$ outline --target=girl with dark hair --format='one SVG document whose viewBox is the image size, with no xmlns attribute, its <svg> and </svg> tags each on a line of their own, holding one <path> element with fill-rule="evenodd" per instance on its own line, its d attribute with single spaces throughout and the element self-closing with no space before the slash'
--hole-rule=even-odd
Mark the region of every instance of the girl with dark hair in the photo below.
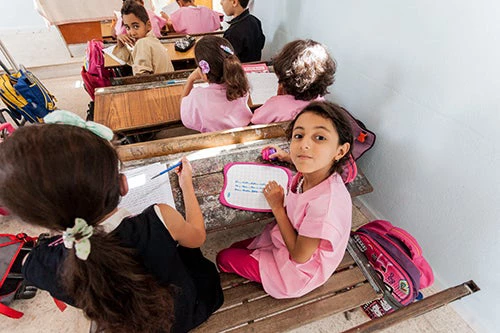
<svg viewBox="0 0 500 333">
<path fill-rule="evenodd" d="M 181 100 L 181 120 L 186 127 L 202 132 L 209 132 L 234 128 L 248 125 L 252 116 L 248 103 L 249 84 L 244 71 L 231 45 L 226 39 L 216 36 L 206 36 L 197 41 L 195 48 L 195 59 L 198 66 L 194 72 L 188 77 Z M 208 81 L 208 86 L 192 88 L 196 80 Z"/>
<path fill-rule="evenodd" d="M 251 122 L 254 124 L 264 124 L 282 121 L 292 120 L 299 111 L 312 101 L 321 101 L 325 99 L 322 97 L 328 93 L 328 87 L 333 84 L 336 65 L 334 61 L 329 54 L 324 45 L 312 40 L 296 40 L 285 45 L 281 51 L 273 60 L 273 67 L 278 79 L 278 87 L 277 96 L 273 96 L 260 107 L 255 110 Z"/>
<path fill-rule="evenodd" d="M 51 229 L 60 234 L 40 243 L 27 257 L 21 269 L 25 278 L 39 288 L 46 290 L 55 298 L 82 309 L 87 317 L 97 325 L 98 331 L 111 332 L 185 332 L 204 322 L 224 301 L 216 266 L 203 257 L 199 248 L 205 241 L 204 221 L 193 189 L 191 164 L 185 159 L 177 172 L 186 208 L 186 220 L 173 208 L 164 204 L 155 204 L 133 217 L 123 209 L 117 207 L 121 197 L 128 192 L 127 178 L 119 172 L 119 158 L 109 142 L 97 135 L 104 135 L 95 123 L 86 123 L 79 118 L 75 125 L 49 124 L 20 127 L 0 145 L 0 205 L 29 223 Z M 57 111 L 53 111 L 51 120 L 60 119 Z"/>
<path fill-rule="evenodd" d="M 236 243 L 229 248 L 221 251 L 217 256 L 217 265 L 221 271 L 235 273 L 256 282 L 260 282 L 267 293 L 276 298 L 288 298 L 299 297 L 324 284 L 330 277 L 343 258 L 346 249 L 351 227 L 352 209 L 351 199 L 341 176 L 343 164 L 348 160 L 353 140 L 350 124 L 341 107 L 327 102 L 313 102 L 304 108 L 291 123 L 288 130 L 288 136 L 290 140 L 290 154 L 273 145 L 277 152 L 268 157 L 293 163 L 298 172 L 294 177 L 286 198 L 282 187 L 272 180 L 266 185 L 263 193 L 273 212 L 276 221 L 267 226 L 259 236 Z"/>
</svg>

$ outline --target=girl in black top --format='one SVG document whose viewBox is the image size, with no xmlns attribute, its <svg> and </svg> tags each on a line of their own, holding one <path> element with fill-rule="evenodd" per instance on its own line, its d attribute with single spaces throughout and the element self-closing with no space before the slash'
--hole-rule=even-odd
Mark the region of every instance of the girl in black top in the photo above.
<svg viewBox="0 0 500 333">
<path fill-rule="evenodd" d="M 57 298 L 82 309 L 88 317 L 96 323 L 99 330 L 110 332 L 185 332 L 199 325 L 221 306 L 223 299 L 219 278 L 214 264 L 204 258 L 199 249 L 206 237 L 203 217 L 193 189 L 191 165 L 185 158 L 177 171 L 186 209 L 186 220 L 171 206 L 160 204 L 151 206 L 139 215 L 130 216 L 123 210 L 117 208 L 120 197 L 128 192 L 127 178 L 118 172 L 119 162 L 117 154 L 109 142 L 88 130 L 76 126 L 56 124 L 21 127 L 0 145 L 0 205 L 27 222 L 63 232 L 63 236 L 52 237 L 34 249 L 24 262 L 23 273 L 26 279 Z"/>
</svg>

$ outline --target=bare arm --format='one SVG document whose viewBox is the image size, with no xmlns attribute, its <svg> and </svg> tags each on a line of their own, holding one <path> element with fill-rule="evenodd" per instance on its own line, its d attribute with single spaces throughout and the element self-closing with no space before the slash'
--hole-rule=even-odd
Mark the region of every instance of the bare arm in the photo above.
<svg viewBox="0 0 500 333">
<path fill-rule="evenodd" d="M 184 87 L 183 94 L 182 92 L 181 98 L 188 96 L 192 89 L 194 85 L 195 81 L 204 79 L 204 77 L 199 67 L 197 67 L 189 76 Z"/>
<path fill-rule="evenodd" d="M 169 206 L 165 205 L 160 205 L 162 215 L 166 217 L 165 222 L 169 231 L 174 239 L 178 241 L 180 245 L 192 248 L 200 247 L 205 241 L 206 237 L 206 233 L 203 215 L 195 194 L 192 179 L 192 169 L 190 163 L 183 157 L 181 167 L 177 170 L 179 177 L 179 184 L 182 190 L 185 207 L 186 215 L 185 221 L 177 211 Z"/>
<path fill-rule="evenodd" d="M 292 225 L 286 213 L 286 211 L 283 205 L 284 197 L 284 191 L 282 187 L 274 181 L 270 181 L 264 188 L 264 195 L 271 208 L 286 246 L 292 259 L 298 263 L 304 263 L 308 261 L 318 247 L 321 240 L 317 238 L 311 238 L 299 235 Z"/>
</svg>

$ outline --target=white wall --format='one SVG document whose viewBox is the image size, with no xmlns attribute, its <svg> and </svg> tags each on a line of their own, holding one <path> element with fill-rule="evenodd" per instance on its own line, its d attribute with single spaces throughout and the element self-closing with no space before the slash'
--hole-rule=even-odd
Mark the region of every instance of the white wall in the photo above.
<svg viewBox="0 0 500 333">
<path fill-rule="evenodd" d="M 326 44 L 339 64 L 336 79 L 329 98 L 343 104 L 378 134 L 376 146 L 361 159 L 359 164 L 375 188 L 374 192 L 362 198 L 378 217 L 387 219 L 411 232 L 421 243 L 424 253 L 434 270 L 439 287 L 449 287 L 473 278 L 482 290 L 455 303 L 455 307 L 478 332 L 495 331 L 500 327 L 500 309 L 498 305 L 500 294 L 500 251 L 496 244 L 500 239 L 500 151 L 499 147 L 500 115 L 500 2 L 483 0 L 474 1 L 458 0 L 451 2 L 423 0 L 419 1 L 362 1 L 358 0 L 332 1 L 275 0 L 271 1 L 256 1 L 254 13 L 262 20 L 267 40 L 264 57 L 269 58 L 285 43 L 296 38 L 311 38 Z"/>
</svg>

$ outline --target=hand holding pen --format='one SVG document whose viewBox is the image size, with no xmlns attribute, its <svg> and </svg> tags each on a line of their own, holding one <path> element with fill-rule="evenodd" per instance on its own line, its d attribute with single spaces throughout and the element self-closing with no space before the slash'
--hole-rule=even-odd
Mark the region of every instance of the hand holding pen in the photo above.
<svg viewBox="0 0 500 333">
<path fill-rule="evenodd" d="M 159 173 L 151 178 L 151 180 L 156 178 L 176 168 L 180 166 L 181 166 L 182 162 L 180 161 L 168 167 L 164 170 Z"/>
</svg>

